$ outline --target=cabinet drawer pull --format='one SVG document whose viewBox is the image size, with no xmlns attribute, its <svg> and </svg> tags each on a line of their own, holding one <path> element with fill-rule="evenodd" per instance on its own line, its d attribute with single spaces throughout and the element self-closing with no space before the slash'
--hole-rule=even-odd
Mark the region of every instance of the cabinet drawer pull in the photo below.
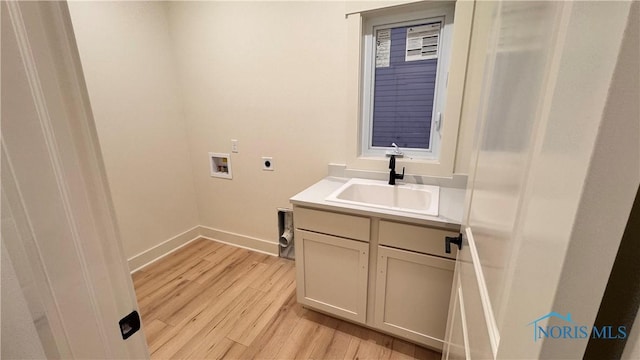
<svg viewBox="0 0 640 360">
<path fill-rule="evenodd" d="M 445 237 L 445 252 L 448 254 L 452 253 L 451 252 L 451 245 L 452 243 L 458 246 L 458 249 L 461 250 L 462 248 L 462 235 L 461 233 L 456 237 Z"/>
</svg>

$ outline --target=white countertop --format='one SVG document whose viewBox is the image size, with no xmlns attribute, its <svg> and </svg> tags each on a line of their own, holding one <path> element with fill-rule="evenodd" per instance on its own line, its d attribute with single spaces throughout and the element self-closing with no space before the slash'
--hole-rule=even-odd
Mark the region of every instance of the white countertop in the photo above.
<svg viewBox="0 0 640 360">
<path fill-rule="evenodd" d="M 350 180 L 349 178 L 331 177 L 326 177 L 318 182 L 292 197 L 289 201 L 295 205 L 353 214 L 375 217 L 407 222 L 434 227 L 450 229 L 455 231 L 459 231 L 463 213 L 463 206 L 465 193 L 464 189 L 440 187 L 439 216 L 433 216 L 409 213 L 388 209 L 378 208 L 333 202 L 324 200 L 331 194 L 340 187 Z"/>
</svg>

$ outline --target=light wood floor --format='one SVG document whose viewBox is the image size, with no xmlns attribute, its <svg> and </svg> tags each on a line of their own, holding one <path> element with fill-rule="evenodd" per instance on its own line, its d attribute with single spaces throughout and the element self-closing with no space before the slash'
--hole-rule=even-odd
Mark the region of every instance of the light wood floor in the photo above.
<svg viewBox="0 0 640 360">
<path fill-rule="evenodd" d="M 203 239 L 199 239 L 168 256 L 133 274 L 133 278 L 144 329 L 152 359 L 187 358 L 195 359 L 214 358 L 243 359 L 412 359 L 440 359 L 440 354 L 392 337 L 306 309 L 297 304 L 295 296 L 295 262 Z"/>
</svg>

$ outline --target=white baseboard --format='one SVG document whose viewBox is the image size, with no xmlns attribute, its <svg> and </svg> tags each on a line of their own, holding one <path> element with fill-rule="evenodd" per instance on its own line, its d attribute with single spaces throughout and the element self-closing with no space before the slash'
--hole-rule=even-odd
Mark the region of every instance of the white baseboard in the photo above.
<svg viewBox="0 0 640 360">
<path fill-rule="evenodd" d="M 201 227 L 198 225 L 163 242 L 128 259 L 128 263 L 131 274 L 143 267 L 175 251 L 200 237 Z"/>
<path fill-rule="evenodd" d="M 128 259 L 128 265 L 132 274 L 151 263 L 156 261 L 164 257 L 195 240 L 199 238 L 202 238 L 271 255 L 278 256 L 278 243 L 268 241 L 248 236 L 225 231 L 204 226 L 198 225 L 159 244 Z"/>
<path fill-rule="evenodd" d="M 227 244 L 271 255 L 278 256 L 278 243 L 274 242 L 271 242 L 248 236 L 225 231 L 204 226 L 200 226 L 201 232 L 201 236 L 208 239 Z"/>
</svg>

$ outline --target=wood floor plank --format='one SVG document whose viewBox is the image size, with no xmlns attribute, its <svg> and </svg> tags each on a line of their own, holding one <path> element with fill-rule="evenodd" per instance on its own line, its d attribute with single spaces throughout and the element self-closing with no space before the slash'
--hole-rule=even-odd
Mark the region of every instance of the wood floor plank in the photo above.
<svg viewBox="0 0 640 360">
<path fill-rule="evenodd" d="M 179 313 L 174 314 L 175 318 L 169 319 L 171 321 L 178 321 L 175 327 L 175 333 L 169 333 L 162 337 L 152 350 L 152 352 L 158 348 L 169 342 L 178 343 L 184 343 L 188 342 L 193 334 L 207 328 L 211 328 L 216 324 L 216 320 L 222 314 L 229 310 L 229 306 L 238 301 L 237 299 L 248 286 L 252 278 L 262 271 L 265 265 L 251 261 L 251 257 L 248 257 L 243 265 L 235 268 L 224 277 L 220 278 L 218 282 L 205 285 L 205 287 L 194 303 L 197 305 L 191 313 L 181 318 Z"/>
<path fill-rule="evenodd" d="M 205 257 L 205 260 L 209 261 L 213 266 L 193 279 L 196 283 L 205 284 L 212 280 L 214 281 L 221 276 L 226 276 L 226 273 L 236 267 L 244 261 L 251 255 L 253 261 L 258 255 L 248 250 L 239 248 L 236 248 L 229 252 L 223 252 L 225 253 L 220 255 L 225 257 L 212 261 L 211 257 Z"/>
<path fill-rule="evenodd" d="M 132 275 L 147 340 L 152 359 L 343 359 L 412 359 L 435 360 L 440 358 L 440 353 L 340 320 L 306 309 L 296 302 L 295 281 L 295 262 L 203 239 L 199 239 Z"/>
<path fill-rule="evenodd" d="M 344 355 L 343 359 L 362 359 L 362 354 L 370 352 L 368 341 L 369 335 L 370 330 L 354 324 L 346 322 L 340 325 L 340 331 L 343 331 L 351 336 L 351 338 Z"/>
<path fill-rule="evenodd" d="M 290 268 L 288 272 L 283 274 L 281 278 L 273 284 L 272 291 L 266 292 L 264 297 L 247 313 L 237 321 L 233 330 L 229 335 L 229 338 L 246 346 L 250 345 L 260 333 L 275 316 L 279 310 L 286 301 L 296 290 L 295 277 L 293 274 L 296 268 Z"/>
<path fill-rule="evenodd" d="M 288 341 L 283 344 L 280 350 L 276 355 L 276 359 L 307 359 L 313 350 L 313 344 L 310 340 L 322 321 L 322 316 L 318 313 L 310 311 L 305 314 L 296 324 L 291 333 Z"/>
<path fill-rule="evenodd" d="M 246 351 L 247 347 L 241 344 L 232 341 L 232 344 L 226 352 L 226 353 L 222 354 L 221 359 L 227 359 L 234 360 L 241 359 L 241 354 L 242 354 Z M 208 353 L 207 358 L 211 358 Z"/>
<path fill-rule="evenodd" d="M 324 359 L 328 359 L 328 354 L 329 345 L 331 344 L 336 332 L 336 328 L 338 324 L 339 320 L 323 315 L 321 325 L 317 328 L 313 338 L 311 340 L 314 344 L 313 350 L 309 355 L 308 359 L 316 359 L 320 360 Z"/>
<path fill-rule="evenodd" d="M 377 342 L 377 343 L 380 349 L 379 356 L 378 354 L 378 359 L 385 360 L 389 360 L 393 352 L 392 346 L 393 342 L 393 337 L 383 334 L 379 334 L 381 335 L 380 340 L 381 341 Z"/>
<path fill-rule="evenodd" d="M 345 356 L 348 347 L 351 340 L 352 336 L 344 330 L 349 323 L 335 319 L 336 323 L 335 329 L 329 342 L 325 347 L 324 352 L 322 356 L 316 354 L 321 350 L 319 349 L 315 350 L 312 356 L 320 356 L 315 358 L 330 359 L 343 359 Z"/>
<path fill-rule="evenodd" d="M 274 286 L 289 272 L 293 269 L 295 269 L 294 265 L 283 262 L 279 262 L 281 263 L 275 264 L 276 268 L 274 272 L 268 276 L 260 279 L 256 279 L 251 286 L 261 291 L 267 291 Z"/>
<path fill-rule="evenodd" d="M 379 346 L 375 343 L 361 340 L 358 347 L 357 351 L 353 359 L 378 359 L 381 351 Z"/>
<path fill-rule="evenodd" d="M 237 294 L 245 288 L 250 280 L 246 278 L 248 274 L 260 273 L 266 265 L 253 261 L 251 255 L 237 262 L 233 267 L 229 267 L 227 272 L 219 274 L 215 279 L 199 286 L 201 291 L 193 297 L 181 307 L 176 309 L 172 314 L 164 319 L 168 324 L 175 325 L 185 318 L 189 318 L 191 314 L 195 313 L 215 300 L 224 302 L 229 300 L 232 295 Z"/>
<path fill-rule="evenodd" d="M 140 314 L 148 320 L 152 320 L 157 319 L 158 311 L 166 305 L 164 301 L 160 302 L 148 297 L 144 297 L 138 301 L 139 305 Z M 158 290 L 158 294 L 161 298 L 165 299 L 174 297 L 176 294 L 180 294 L 185 288 L 189 286 L 190 282 L 185 280 L 181 280 L 175 284 L 171 283 L 163 287 Z M 167 322 L 164 319 L 163 322 Z"/>
<path fill-rule="evenodd" d="M 150 274 L 143 272 L 145 271 L 139 270 L 132 274 L 132 278 L 134 285 L 134 286 L 138 286 L 142 285 L 142 283 L 143 279 L 150 276 Z"/>
<path fill-rule="evenodd" d="M 204 259 L 212 262 L 217 263 L 224 259 L 231 254 L 238 251 L 243 250 L 247 250 L 241 248 L 229 246 L 222 246 L 217 249 L 208 253 L 207 255 L 203 257 Z"/>
<path fill-rule="evenodd" d="M 415 359 L 424 360 L 440 360 L 441 358 L 441 354 L 432 350 L 427 349 L 419 346 L 416 346 L 415 353 Z"/>
<path fill-rule="evenodd" d="M 183 277 L 191 281 L 194 281 L 200 277 L 204 273 L 208 271 L 213 268 L 215 264 L 208 260 L 204 259 L 200 259 L 195 266 L 192 267 L 183 274 Z"/>
<path fill-rule="evenodd" d="M 260 298 L 264 296 L 264 293 L 247 287 L 244 292 L 237 301 L 231 304 L 232 309 L 227 313 L 217 322 L 212 330 L 206 329 L 200 333 L 204 335 L 200 341 L 192 341 L 182 349 L 189 350 L 186 352 L 177 352 L 174 357 L 181 358 L 189 357 L 192 358 L 207 358 L 208 354 L 216 354 L 220 352 L 224 353 L 226 349 L 215 350 L 214 348 L 219 346 L 219 344 L 224 342 L 228 337 L 229 332 L 235 327 L 236 319 L 240 317 L 256 304 Z"/>
<path fill-rule="evenodd" d="M 180 288 L 179 291 L 173 292 L 166 295 L 163 302 L 145 314 L 146 315 L 162 321 L 170 325 L 175 325 L 180 321 L 174 321 L 178 318 L 183 320 L 184 316 L 176 315 L 184 311 L 187 312 L 194 306 L 193 302 L 196 297 L 202 293 L 202 287 L 198 284 L 191 281 L 185 280 L 185 285 Z"/>
<path fill-rule="evenodd" d="M 230 352 L 232 347 L 237 343 L 227 338 L 223 338 L 210 348 L 210 350 L 201 358 L 208 359 L 222 359 Z"/>
<path fill-rule="evenodd" d="M 217 259 L 206 256 L 200 258 L 200 264 L 184 274 L 185 277 L 200 284 L 205 284 L 210 279 L 234 267 L 253 253 L 245 249 L 236 248 L 234 249 L 222 248 L 217 250 L 220 252 L 223 257 Z"/>
<path fill-rule="evenodd" d="M 267 255 L 262 261 L 265 265 L 270 265 L 278 263 L 291 263 L 295 268 L 295 264 L 293 260 L 286 259 L 282 258 L 280 258 L 277 256 Z"/>
<path fill-rule="evenodd" d="M 143 324 L 143 330 L 148 344 L 155 342 L 158 336 L 163 333 L 167 331 L 171 328 L 168 324 L 156 319 L 157 320 L 148 321 Z"/>
<path fill-rule="evenodd" d="M 289 340 L 291 332 L 302 315 L 308 311 L 297 304 L 295 294 L 292 292 L 284 305 L 280 309 L 277 315 L 254 341 L 239 358 L 244 359 L 251 359 L 255 358 L 264 359 L 275 359 L 283 344 Z"/>
<path fill-rule="evenodd" d="M 264 283 L 273 277 L 276 276 L 276 272 L 286 267 L 286 263 L 280 261 L 275 263 L 269 264 L 267 270 L 257 276 L 252 282 L 249 286 L 258 290 L 259 290 L 263 287 Z"/>
<path fill-rule="evenodd" d="M 181 326 L 182 330 L 159 348 L 151 355 L 158 358 L 203 358 L 216 344 L 216 343 L 227 335 L 221 332 L 234 320 L 236 315 L 263 294 L 255 289 L 247 288 L 225 306 L 206 313 L 190 322 L 191 326 L 187 327 Z"/>
<path fill-rule="evenodd" d="M 346 360 L 353 360 L 358 359 L 357 356 L 360 345 L 360 339 L 353 337 L 352 337 L 347 346 L 343 359 Z"/>
<path fill-rule="evenodd" d="M 218 249 L 220 245 L 212 241 L 199 239 L 185 247 L 178 250 L 174 253 L 144 268 L 142 271 L 150 275 L 140 280 L 143 283 L 136 286 L 136 294 L 139 299 L 145 299 L 148 295 L 153 293 L 156 296 L 163 296 L 157 293 L 158 289 L 164 287 L 170 287 L 184 280 L 183 274 L 198 265 L 198 261 L 212 251 Z"/>
<path fill-rule="evenodd" d="M 411 343 L 398 339 L 394 339 L 392 347 L 393 351 L 390 358 L 392 360 L 409 360 L 414 358 L 415 350 L 415 345 Z"/>
</svg>

